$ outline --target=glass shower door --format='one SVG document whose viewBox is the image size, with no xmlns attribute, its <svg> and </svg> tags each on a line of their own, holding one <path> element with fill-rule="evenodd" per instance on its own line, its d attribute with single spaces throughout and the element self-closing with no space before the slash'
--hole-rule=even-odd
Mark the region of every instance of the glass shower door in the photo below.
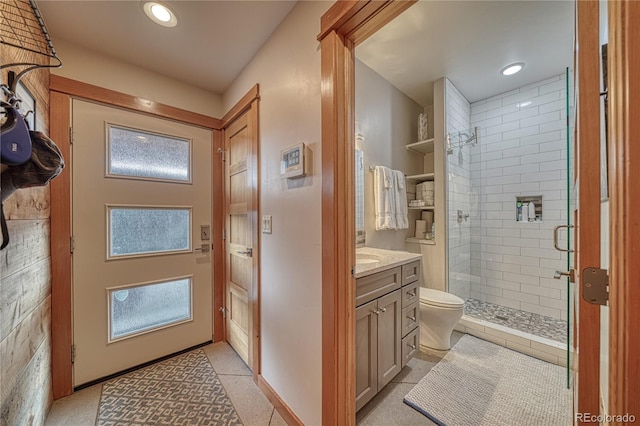
<svg viewBox="0 0 640 426">
<path fill-rule="evenodd" d="M 567 247 L 571 250 L 566 253 L 566 257 L 567 271 L 571 271 L 575 266 L 575 259 L 573 248 L 575 246 L 573 228 L 575 221 L 575 214 L 577 194 L 576 182 L 574 178 L 574 166 L 575 108 L 574 73 L 568 67 L 565 74 L 566 78 L 566 112 L 567 116 L 566 137 L 566 149 L 567 153 L 566 162 L 566 185 L 567 197 L 566 214 L 567 236 Z M 567 275 L 566 280 L 567 308 L 567 338 L 566 349 L 567 387 L 571 388 L 573 383 L 574 327 L 577 302 L 576 299 L 575 284 L 571 282 L 571 278 Z"/>
</svg>

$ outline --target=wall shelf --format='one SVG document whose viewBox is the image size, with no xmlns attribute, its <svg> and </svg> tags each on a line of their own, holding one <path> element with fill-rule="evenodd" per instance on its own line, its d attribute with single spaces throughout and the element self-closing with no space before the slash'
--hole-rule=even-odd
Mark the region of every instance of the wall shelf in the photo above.
<svg viewBox="0 0 640 426">
<path fill-rule="evenodd" d="M 416 181 L 433 181 L 434 179 L 435 174 L 433 173 L 426 173 L 422 174 L 407 176 L 406 177 L 407 180 Z"/>
<path fill-rule="evenodd" d="M 409 210 L 420 210 L 433 211 L 435 210 L 435 206 L 424 206 L 422 207 L 408 207 Z"/>
<path fill-rule="evenodd" d="M 430 153 L 434 152 L 434 138 L 425 140 L 405 145 L 407 150 L 422 154 Z"/>
<path fill-rule="evenodd" d="M 415 238 L 411 237 L 413 238 L 406 238 L 405 241 L 407 243 L 412 243 L 424 245 L 436 245 L 436 244 L 435 240 L 431 239 L 431 240 Z"/>
</svg>

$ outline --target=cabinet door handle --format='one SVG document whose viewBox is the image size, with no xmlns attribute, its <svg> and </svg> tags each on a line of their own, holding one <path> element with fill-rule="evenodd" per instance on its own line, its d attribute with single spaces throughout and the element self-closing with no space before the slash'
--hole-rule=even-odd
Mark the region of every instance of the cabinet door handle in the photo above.
<svg viewBox="0 0 640 426">
<path fill-rule="evenodd" d="M 415 291 L 413 292 L 407 292 L 407 295 L 411 297 L 415 297 L 416 296 L 416 292 Z"/>
<path fill-rule="evenodd" d="M 416 346 L 411 344 L 407 343 L 407 346 L 414 350 L 416 349 Z"/>
<path fill-rule="evenodd" d="M 371 312 L 376 315 L 380 315 L 381 312 L 379 310 L 375 310 Z"/>
<path fill-rule="evenodd" d="M 381 309 L 380 307 L 380 311 L 384 313 L 385 311 L 386 313 L 386 308 L 382 307 Z"/>
<path fill-rule="evenodd" d="M 408 316 L 407 317 L 408 319 L 414 322 L 416 321 L 416 317 Z"/>
</svg>

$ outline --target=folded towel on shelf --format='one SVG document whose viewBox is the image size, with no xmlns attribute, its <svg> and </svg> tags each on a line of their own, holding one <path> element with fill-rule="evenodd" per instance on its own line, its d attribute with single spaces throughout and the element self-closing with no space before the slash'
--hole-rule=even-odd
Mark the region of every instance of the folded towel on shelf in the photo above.
<svg viewBox="0 0 640 426">
<path fill-rule="evenodd" d="M 396 229 L 407 229 L 409 226 L 408 215 L 407 192 L 406 194 L 405 176 L 403 172 L 398 170 L 394 170 L 395 179 L 396 183 L 395 187 L 397 188 L 395 196 Z"/>
<path fill-rule="evenodd" d="M 395 176 L 392 170 L 383 166 L 376 166 L 374 170 L 374 194 L 375 216 L 375 224 L 376 230 L 381 230 L 396 229 L 397 225 L 396 220 L 396 204 L 395 197 L 397 192 L 394 187 Z"/>
</svg>

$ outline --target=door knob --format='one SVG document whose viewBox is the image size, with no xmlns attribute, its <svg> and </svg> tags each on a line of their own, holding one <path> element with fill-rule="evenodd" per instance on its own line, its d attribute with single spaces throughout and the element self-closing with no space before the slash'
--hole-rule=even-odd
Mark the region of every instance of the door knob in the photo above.
<svg viewBox="0 0 640 426">
<path fill-rule="evenodd" d="M 208 253 L 209 251 L 209 244 L 207 243 L 203 243 L 202 242 L 201 247 L 193 249 L 195 250 L 193 251 L 198 251 L 204 253 Z"/>
<path fill-rule="evenodd" d="M 570 271 L 562 271 L 556 270 L 554 274 L 554 279 L 560 279 L 564 276 L 569 277 L 570 281 L 570 282 L 574 283 L 575 281 L 575 270 L 573 269 L 568 270 Z"/>
<path fill-rule="evenodd" d="M 252 257 L 252 248 L 246 248 L 246 250 L 244 251 L 239 251 L 238 254 L 240 254 L 245 255 L 249 257 Z"/>
</svg>

